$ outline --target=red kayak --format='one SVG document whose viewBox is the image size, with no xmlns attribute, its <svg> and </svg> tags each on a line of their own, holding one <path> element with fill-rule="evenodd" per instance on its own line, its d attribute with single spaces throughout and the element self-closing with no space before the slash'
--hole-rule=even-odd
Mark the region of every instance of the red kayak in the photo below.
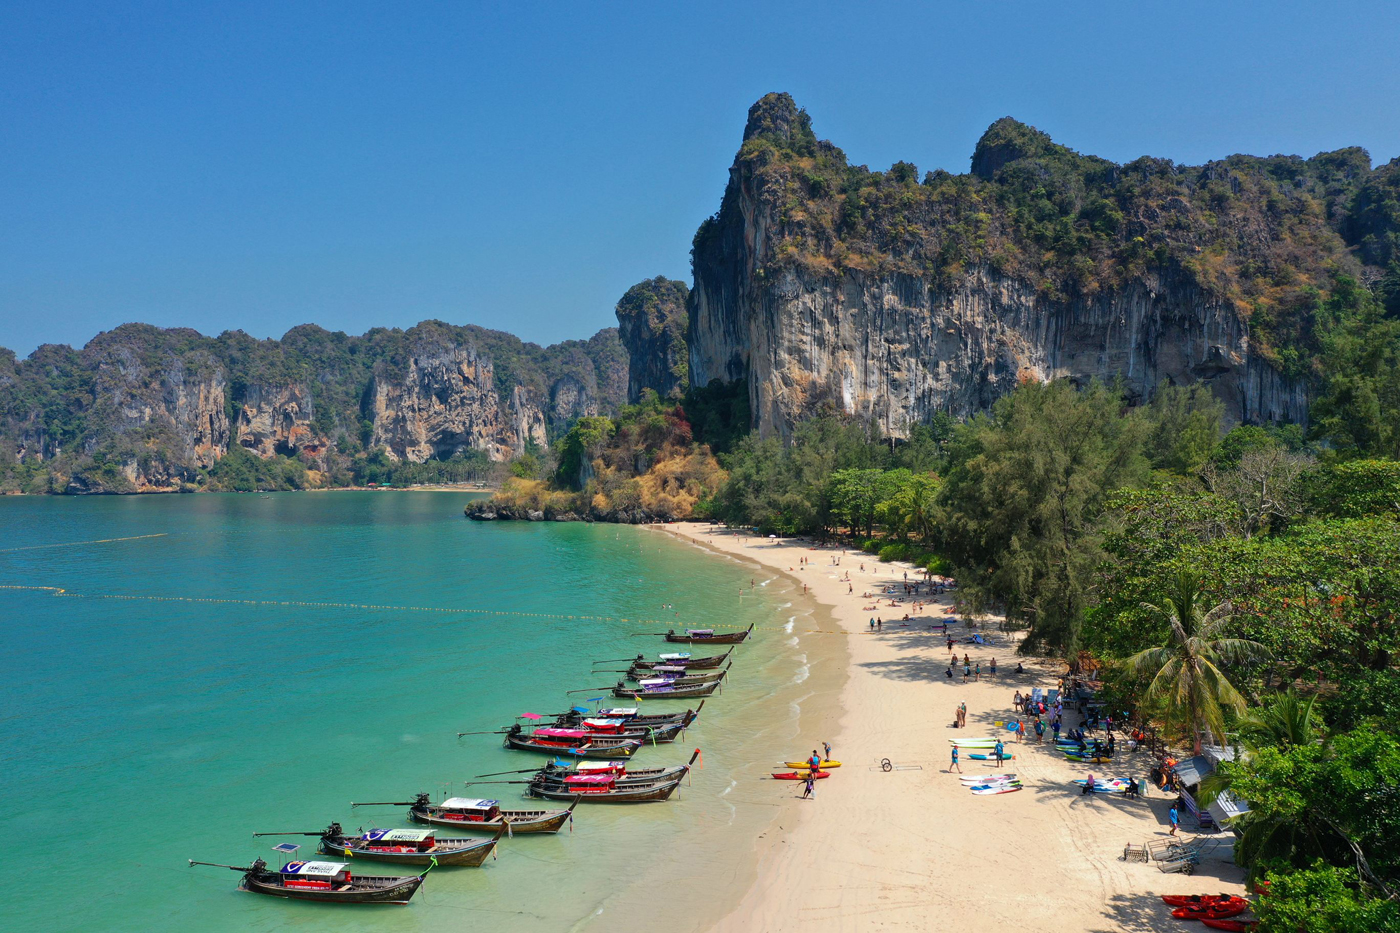
<svg viewBox="0 0 1400 933">
<path fill-rule="evenodd" d="M 807 772 L 800 773 L 793 771 L 788 772 L 776 773 L 771 774 L 774 779 L 785 780 L 792 780 L 805 781 L 807 777 Z M 815 772 L 814 779 L 823 779 L 831 776 L 831 772 L 823 771 Z"/>
<path fill-rule="evenodd" d="M 1224 919 L 1201 918 L 1201 922 L 1208 927 L 1221 930 L 1234 931 L 1238 933 L 1247 933 L 1256 929 L 1258 925 L 1258 921 L 1244 921 Z"/>
<path fill-rule="evenodd" d="M 1200 895 L 1163 895 L 1162 900 L 1165 904 L 1174 907 L 1204 908 L 1223 902 L 1230 902 L 1243 899 L 1235 896 L 1223 894 L 1202 894 Z"/>
<path fill-rule="evenodd" d="M 1238 904 L 1221 902 L 1207 907 L 1182 907 L 1172 910 L 1172 916 L 1178 919 L 1193 920 L 1215 920 L 1233 917 L 1244 912 L 1248 905 L 1243 903 Z"/>
</svg>

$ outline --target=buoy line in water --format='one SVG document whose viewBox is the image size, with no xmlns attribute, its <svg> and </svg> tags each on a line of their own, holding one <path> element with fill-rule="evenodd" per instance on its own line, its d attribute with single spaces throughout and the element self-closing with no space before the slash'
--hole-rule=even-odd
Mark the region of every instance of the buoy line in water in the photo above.
<svg viewBox="0 0 1400 933">
<path fill-rule="evenodd" d="M 465 614 L 577 621 L 617 622 L 635 625 L 664 625 L 674 628 L 675 624 L 672 620 L 551 613 L 538 613 L 470 608 L 405 606 L 291 600 L 253 600 L 211 597 L 167 596 L 135 594 L 90 594 L 70 592 L 66 588 L 53 586 L 0 584 L 0 591 L 46 593 L 55 597 L 80 599 L 166 602 L 235 605 L 255 607 L 293 607 L 446 614 Z M 789 633 L 785 624 L 755 623 L 754 628 Z M 845 636 L 853 633 L 830 630 L 807 630 L 804 634 Z M 692 644 L 692 648 L 704 646 L 701 642 Z"/>
<path fill-rule="evenodd" d="M 168 536 L 168 532 L 151 534 L 76 542 L 70 542 L 7 548 L 0 549 L 0 553 L 7 553 L 39 549 L 80 546 L 86 545 L 121 542 L 154 538 Z"/>
</svg>

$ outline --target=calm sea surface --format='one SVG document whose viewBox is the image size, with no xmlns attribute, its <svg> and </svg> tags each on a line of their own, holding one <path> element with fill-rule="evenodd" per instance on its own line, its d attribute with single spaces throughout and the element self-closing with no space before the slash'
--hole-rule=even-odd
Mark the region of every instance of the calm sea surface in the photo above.
<svg viewBox="0 0 1400 933">
<path fill-rule="evenodd" d="M 807 751 L 820 736 L 801 734 L 801 704 L 837 669 L 785 584 L 746 567 L 638 528 L 576 524 L 470 523 L 460 517 L 466 494 L 348 493 L 0 499 L 0 786 L 5 930 L 261 931 L 300 928 L 344 931 L 557 930 L 700 926 L 746 885 L 753 838 L 786 804 L 792 786 L 760 779 L 778 758 Z M 590 661 L 665 650 L 660 638 L 628 636 L 682 626 L 758 625 L 757 636 L 737 652 L 732 681 L 679 742 L 640 751 L 637 766 L 680 764 L 699 746 L 705 766 L 670 804 L 581 808 L 572 832 L 504 840 L 483 868 L 435 869 L 407 908 L 304 905 L 238 892 L 233 871 L 186 867 L 189 858 L 236 864 L 277 856 L 253 832 L 408 825 L 403 808 L 350 809 L 351 800 L 407 800 L 418 791 L 486 796 L 524 805 L 517 786 L 463 787 L 474 774 L 542 764 L 543 757 L 502 749 L 496 736 L 455 737 L 456 731 L 496 729 L 523 712 L 557 713 L 618 676 L 592 674 Z M 409 875 L 410 869 L 366 863 L 360 870 Z"/>
</svg>

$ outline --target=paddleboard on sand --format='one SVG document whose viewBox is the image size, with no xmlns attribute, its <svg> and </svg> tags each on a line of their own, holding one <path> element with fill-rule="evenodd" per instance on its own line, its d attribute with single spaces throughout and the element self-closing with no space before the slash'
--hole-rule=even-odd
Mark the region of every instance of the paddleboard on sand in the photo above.
<svg viewBox="0 0 1400 933">
<path fill-rule="evenodd" d="M 976 785 L 968 788 L 974 792 L 999 787 L 1020 787 L 1023 782 L 1017 781 L 999 781 L 981 785 Z"/>
<path fill-rule="evenodd" d="M 975 760 L 997 760 L 997 756 L 993 753 L 987 754 L 982 754 L 971 754 L 966 757 Z M 1002 756 L 1002 760 L 1013 760 L 1016 756 L 1009 752 L 1005 752 Z"/>
<path fill-rule="evenodd" d="M 784 763 L 784 766 L 791 768 L 805 770 L 809 768 L 809 761 L 789 761 Z M 838 768 L 842 765 L 840 761 L 821 760 L 820 767 L 823 769 L 829 769 Z"/>
<path fill-rule="evenodd" d="M 965 776 L 960 778 L 961 782 L 965 784 L 979 784 L 1005 780 L 1011 780 L 1016 778 L 1016 773 L 1007 773 L 1003 774 L 997 774 L 974 776 Z"/>
<path fill-rule="evenodd" d="M 791 780 L 806 781 L 809 772 L 803 771 L 801 772 L 792 772 L 772 773 L 772 778 L 780 780 Z M 822 779 L 831 777 L 830 772 L 817 772 L 814 776 L 815 779 Z"/>
<path fill-rule="evenodd" d="M 972 792 L 977 795 L 994 795 L 1019 791 L 1023 788 L 1018 784 L 1010 784 L 1006 785 L 999 785 L 987 788 L 975 788 Z"/>
<path fill-rule="evenodd" d="M 967 738 L 952 738 L 948 740 L 952 744 L 967 746 L 982 744 L 994 745 L 998 739 L 995 737 L 969 737 Z"/>
</svg>

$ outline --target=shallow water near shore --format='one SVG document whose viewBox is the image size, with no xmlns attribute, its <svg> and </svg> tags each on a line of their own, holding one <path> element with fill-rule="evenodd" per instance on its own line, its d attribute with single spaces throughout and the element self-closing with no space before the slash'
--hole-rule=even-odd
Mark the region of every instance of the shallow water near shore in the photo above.
<svg viewBox="0 0 1400 933">
<path fill-rule="evenodd" d="M 5 923 L 15 929 L 271 930 L 333 926 L 339 930 L 585 930 L 639 923 L 695 930 L 740 896 L 752 870 L 753 840 L 787 804 L 793 786 L 759 780 L 781 756 L 803 754 L 820 736 L 802 735 L 800 719 L 832 698 L 816 688 L 839 668 L 834 642 L 804 635 L 813 626 L 788 582 L 641 528 L 581 524 L 468 523 L 461 516 L 465 493 L 353 493 L 0 499 L 0 636 L 8 662 L 0 686 L 0 822 L 8 838 L 26 841 L 0 855 L 0 871 L 11 880 Z M 619 676 L 593 674 L 591 660 L 665 651 L 661 638 L 630 636 L 684 626 L 729 627 L 758 623 L 754 638 L 735 652 L 731 681 L 679 741 L 638 752 L 638 767 L 680 763 L 701 747 L 704 765 L 667 805 L 581 807 L 572 832 L 504 840 L 483 869 L 435 869 L 407 908 L 303 905 L 239 892 L 233 871 L 186 867 L 188 858 L 244 865 L 282 839 L 251 839 L 255 831 L 311 831 L 335 819 L 348 827 L 405 826 L 404 808 L 349 808 L 352 800 L 406 800 L 419 791 L 495 797 L 507 806 L 527 805 L 514 785 L 463 787 L 472 775 L 538 766 L 544 757 L 504 750 L 495 735 L 456 737 L 456 731 L 496 729 L 523 712 L 556 714 Z M 406 868 L 364 862 L 361 873 L 411 874 Z M 682 709 L 699 701 L 648 704 L 656 711 Z"/>
</svg>

